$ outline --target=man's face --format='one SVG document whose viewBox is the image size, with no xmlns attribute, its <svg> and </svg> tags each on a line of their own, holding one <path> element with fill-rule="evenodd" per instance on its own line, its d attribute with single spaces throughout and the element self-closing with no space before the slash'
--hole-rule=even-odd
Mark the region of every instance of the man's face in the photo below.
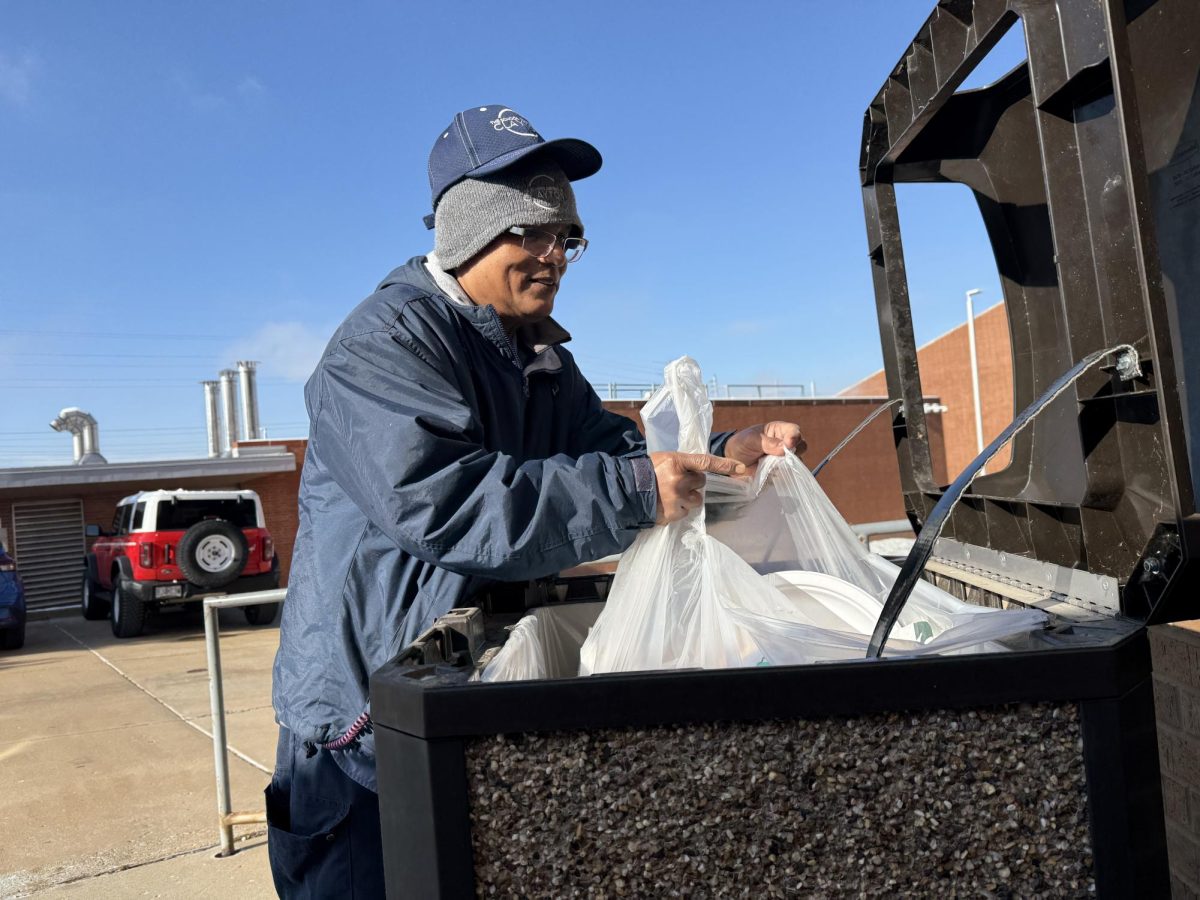
<svg viewBox="0 0 1200 900">
<path fill-rule="evenodd" d="M 532 256 L 522 249 L 522 237 L 507 233 L 499 236 L 484 250 L 459 268 L 454 275 L 468 295 L 478 304 L 494 306 L 509 333 L 519 327 L 543 320 L 551 314 L 558 287 L 566 268 L 561 242 L 556 243 L 548 256 L 539 258 Z M 562 223 L 528 227 L 563 237 L 569 233 L 572 226 Z"/>
</svg>

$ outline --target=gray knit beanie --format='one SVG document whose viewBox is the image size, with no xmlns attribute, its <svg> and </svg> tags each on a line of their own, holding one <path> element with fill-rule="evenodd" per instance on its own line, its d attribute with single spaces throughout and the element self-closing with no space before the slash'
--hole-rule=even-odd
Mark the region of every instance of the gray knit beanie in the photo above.
<svg viewBox="0 0 1200 900">
<path fill-rule="evenodd" d="M 435 252 L 443 268 L 452 271 L 476 255 L 511 226 L 569 223 L 584 231 L 576 209 L 572 185 L 559 165 L 550 159 L 535 159 L 479 179 L 466 178 L 446 190 L 438 202 L 435 211 Z"/>
</svg>

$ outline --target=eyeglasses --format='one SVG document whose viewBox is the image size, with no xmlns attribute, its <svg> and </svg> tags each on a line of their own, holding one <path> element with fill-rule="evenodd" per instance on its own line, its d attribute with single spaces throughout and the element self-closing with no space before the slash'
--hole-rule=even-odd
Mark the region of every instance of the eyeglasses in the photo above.
<svg viewBox="0 0 1200 900">
<path fill-rule="evenodd" d="M 582 256 L 588 245 L 587 238 L 572 236 L 561 236 L 537 229 L 515 226 L 508 229 L 508 233 L 520 236 L 522 249 L 532 256 L 540 259 L 548 257 L 553 253 L 556 245 L 561 243 L 566 263 L 573 263 Z"/>
</svg>

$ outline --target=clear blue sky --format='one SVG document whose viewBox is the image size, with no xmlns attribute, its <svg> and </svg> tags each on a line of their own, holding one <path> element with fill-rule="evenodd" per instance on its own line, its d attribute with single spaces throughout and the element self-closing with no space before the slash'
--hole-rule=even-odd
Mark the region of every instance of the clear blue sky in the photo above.
<svg viewBox="0 0 1200 900">
<path fill-rule="evenodd" d="M 159 2 L 61 2 L 0 4 L 0 467 L 69 462 L 70 438 L 46 426 L 63 406 L 80 406 L 96 415 L 109 460 L 201 456 L 205 449 L 201 381 L 239 358 L 259 359 L 262 419 L 272 437 L 306 434 L 302 384 L 336 323 L 393 267 L 430 249 L 426 152 L 456 111 L 478 103 L 511 105 L 547 136 L 577 136 L 593 142 L 606 157 L 601 173 L 575 186 L 592 248 L 565 280 L 554 315 L 575 335 L 571 347 L 592 382 L 650 382 L 671 358 L 687 353 L 722 382 L 815 383 L 820 394 L 833 393 L 881 366 L 857 169 L 863 110 L 933 7 L 932 0 L 757 3 L 612 2 L 553 7 L 495 3 Z M 1001 299 L 995 266 L 966 188 L 918 186 L 901 193 L 917 338 L 927 340 L 963 321 L 963 291 L 982 287 L 981 307 Z M 990 81 L 1024 57 L 1016 29 L 975 73 L 972 84 Z"/>
</svg>

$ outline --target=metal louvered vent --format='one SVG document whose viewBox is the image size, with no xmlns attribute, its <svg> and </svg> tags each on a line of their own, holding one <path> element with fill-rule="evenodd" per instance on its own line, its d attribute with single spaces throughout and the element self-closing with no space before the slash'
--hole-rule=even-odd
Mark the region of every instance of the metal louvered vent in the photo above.
<svg viewBox="0 0 1200 900">
<path fill-rule="evenodd" d="M 13 551 L 19 572 L 25 584 L 27 605 L 30 610 L 39 609 L 79 602 L 83 554 L 85 549 L 82 503 L 78 498 L 13 504 Z"/>
</svg>

